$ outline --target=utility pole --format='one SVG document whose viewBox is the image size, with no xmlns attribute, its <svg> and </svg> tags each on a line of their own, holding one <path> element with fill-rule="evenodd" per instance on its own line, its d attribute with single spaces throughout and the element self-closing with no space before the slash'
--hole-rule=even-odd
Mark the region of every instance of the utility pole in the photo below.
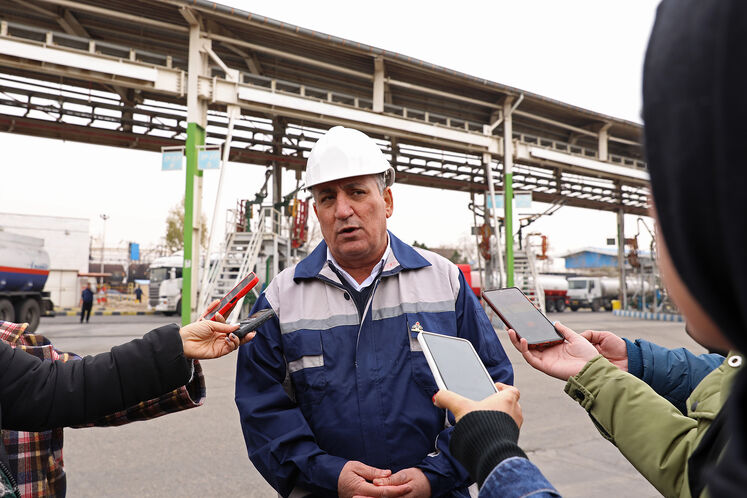
<svg viewBox="0 0 747 498">
<path fill-rule="evenodd" d="M 100 273 L 102 274 L 100 278 L 99 284 L 103 284 L 104 262 L 105 245 L 106 225 L 106 221 L 111 217 L 106 214 L 101 214 L 100 217 L 103 221 L 103 233 L 102 237 L 101 256 Z"/>
</svg>

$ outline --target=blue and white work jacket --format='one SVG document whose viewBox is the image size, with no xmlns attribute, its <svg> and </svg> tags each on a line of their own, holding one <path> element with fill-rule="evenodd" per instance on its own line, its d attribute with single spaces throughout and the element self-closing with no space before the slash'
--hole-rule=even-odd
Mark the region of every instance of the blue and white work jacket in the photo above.
<svg viewBox="0 0 747 498">
<path fill-rule="evenodd" d="M 251 342 L 240 347 L 237 369 L 236 402 L 250 459 L 267 481 L 284 497 L 296 488 L 323 495 L 336 495 L 339 472 L 350 459 L 393 472 L 418 466 L 430 481 L 433 495 L 466 496 L 471 479 L 466 471 L 451 455 L 448 448 L 451 426 L 444 410 L 434 407 L 431 397 L 438 389 L 412 328 L 418 321 L 424 330 L 470 339 L 494 380 L 512 385 L 513 369 L 488 319 L 457 266 L 437 254 L 409 246 L 389 233 L 391 250 L 361 320 L 355 304 L 327 260 L 327 245 L 322 241 L 306 259 L 278 274 L 259 298 L 253 310 L 272 307 L 278 317 L 265 323 Z"/>
</svg>

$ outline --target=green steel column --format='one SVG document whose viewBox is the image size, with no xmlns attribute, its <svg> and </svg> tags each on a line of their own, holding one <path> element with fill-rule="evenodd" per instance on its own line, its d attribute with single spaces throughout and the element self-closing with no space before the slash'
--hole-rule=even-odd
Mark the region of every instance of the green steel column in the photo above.
<svg viewBox="0 0 747 498">
<path fill-rule="evenodd" d="M 191 299 L 192 295 L 192 285 L 198 283 L 192 281 L 192 268 L 197 262 L 193 258 L 195 247 L 199 256 L 199 240 L 194 241 L 194 223 L 196 215 L 199 224 L 199 213 L 194 213 L 195 193 L 195 178 L 202 176 L 202 172 L 198 170 L 197 157 L 197 146 L 205 144 L 205 130 L 199 124 L 190 122 L 187 127 L 187 137 L 185 150 L 186 158 L 186 177 L 184 210 L 184 266 L 182 274 L 182 302 L 181 313 L 182 325 L 186 325 L 192 321 L 191 313 L 192 305 Z"/>
<path fill-rule="evenodd" d="M 504 217 L 506 252 L 506 287 L 512 287 L 514 284 L 514 254 L 513 225 L 513 188 L 512 184 L 513 172 L 513 138 L 512 127 L 513 97 L 507 97 L 504 101 L 503 105 L 504 129 L 504 139 L 503 143 L 504 149 Z"/>
<path fill-rule="evenodd" d="M 513 227 L 512 218 L 513 214 L 512 205 L 513 198 L 512 173 L 504 173 L 504 223 L 506 238 L 506 287 L 510 287 L 514 286 L 514 258 L 513 235 Z"/>
</svg>

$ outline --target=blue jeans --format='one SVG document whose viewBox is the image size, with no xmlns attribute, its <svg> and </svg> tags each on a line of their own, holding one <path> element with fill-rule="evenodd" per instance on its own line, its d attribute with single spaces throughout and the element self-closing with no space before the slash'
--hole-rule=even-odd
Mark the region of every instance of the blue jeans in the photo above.
<svg viewBox="0 0 747 498">
<path fill-rule="evenodd" d="M 558 492 L 541 473 L 538 468 L 527 459 L 519 457 L 513 457 L 505 460 L 495 467 L 483 484 L 479 492 L 479 498 L 497 497 L 514 498 L 525 497 L 548 498 L 556 498 L 561 496 Z"/>
</svg>

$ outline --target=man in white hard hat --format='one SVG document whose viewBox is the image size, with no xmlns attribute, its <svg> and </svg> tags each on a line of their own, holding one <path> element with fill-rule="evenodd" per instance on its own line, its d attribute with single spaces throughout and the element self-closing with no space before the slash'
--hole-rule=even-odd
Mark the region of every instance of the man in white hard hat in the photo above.
<svg viewBox="0 0 747 498">
<path fill-rule="evenodd" d="M 432 397 L 438 389 L 415 336 L 420 329 L 466 338 L 472 342 L 495 381 L 512 384 L 512 368 L 484 311 L 455 264 L 431 252 L 411 247 L 387 231 L 386 220 L 392 215 L 394 171 L 376 143 L 360 131 L 334 126 L 315 145 L 308 158 L 306 177 L 324 239 L 305 260 L 279 274 L 258 299 L 254 309 L 272 307 L 277 316 L 260 328 L 255 339 L 240 351 L 237 368 L 236 401 L 250 458 L 262 475 L 283 496 L 331 495 L 348 496 L 469 496 L 470 475 L 449 453 L 450 422 L 444 411 L 433 406 Z"/>
</svg>

